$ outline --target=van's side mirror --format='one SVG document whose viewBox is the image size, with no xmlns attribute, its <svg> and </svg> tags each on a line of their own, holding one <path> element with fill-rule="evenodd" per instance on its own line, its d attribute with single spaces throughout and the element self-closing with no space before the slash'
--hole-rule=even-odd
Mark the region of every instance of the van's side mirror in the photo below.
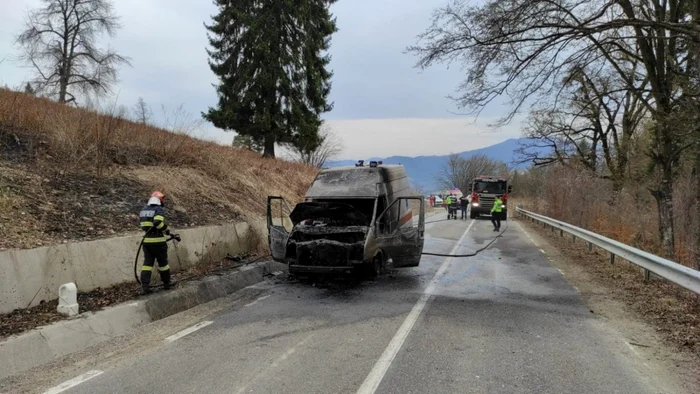
<svg viewBox="0 0 700 394">
<path fill-rule="evenodd" d="M 512 185 L 509 185 L 507 189 L 507 192 L 510 193 L 512 192 Z"/>
</svg>

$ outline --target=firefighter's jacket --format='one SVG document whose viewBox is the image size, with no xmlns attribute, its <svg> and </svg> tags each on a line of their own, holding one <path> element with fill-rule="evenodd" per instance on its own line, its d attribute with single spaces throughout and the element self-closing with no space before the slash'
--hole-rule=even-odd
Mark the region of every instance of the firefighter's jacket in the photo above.
<svg viewBox="0 0 700 394">
<path fill-rule="evenodd" d="M 140 225 L 142 230 L 146 232 L 144 243 L 152 244 L 157 243 L 166 243 L 166 234 L 169 233 L 167 224 L 164 217 L 164 209 L 158 205 L 147 205 L 140 211 Z"/>
</svg>

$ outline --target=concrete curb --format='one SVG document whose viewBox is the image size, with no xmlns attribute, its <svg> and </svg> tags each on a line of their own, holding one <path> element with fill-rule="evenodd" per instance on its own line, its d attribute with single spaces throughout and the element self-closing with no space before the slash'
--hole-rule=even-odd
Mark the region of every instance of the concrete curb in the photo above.
<svg viewBox="0 0 700 394">
<path fill-rule="evenodd" d="M 65 320 L 7 339 L 0 343 L 0 379 L 20 373 L 66 355 L 80 351 L 105 341 L 128 333 L 138 327 L 224 296 L 263 281 L 264 275 L 277 271 L 287 271 L 287 265 L 269 261 L 265 261 L 241 267 L 235 271 L 221 276 L 210 276 L 198 281 L 189 282 L 181 288 L 166 292 L 160 292 L 139 300 L 117 305 L 94 313 L 84 313 L 71 320 Z"/>
</svg>

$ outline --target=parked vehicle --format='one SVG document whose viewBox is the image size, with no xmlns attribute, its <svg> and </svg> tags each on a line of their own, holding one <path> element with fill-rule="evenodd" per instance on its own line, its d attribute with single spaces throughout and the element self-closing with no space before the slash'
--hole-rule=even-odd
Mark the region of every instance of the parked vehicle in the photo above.
<svg viewBox="0 0 700 394">
<path fill-rule="evenodd" d="M 422 197 L 410 195 L 409 183 L 404 167 L 400 165 L 384 165 L 372 161 L 368 167 L 361 161 L 354 167 L 322 169 L 307 192 L 304 202 L 296 205 L 288 217 L 284 217 L 284 208 L 290 209 L 281 197 L 268 196 L 267 216 L 268 238 L 273 259 L 288 264 L 290 272 L 301 274 L 350 273 L 361 269 L 372 275 L 377 275 L 386 267 L 414 267 L 419 265 L 424 242 L 424 201 Z M 413 208 L 419 209 L 418 222 L 414 223 Z"/>
<path fill-rule="evenodd" d="M 512 186 L 508 185 L 508 179 L 491 176 L 477 176 L 471 183 L 469 187 L 469 192 L 471 193 L 470 206 L 470 218 L 473 219 L 484 213 L 489 215 L 497 196 L 503 195 L 502 199 L 505 206 L 503 212 L 503 220 L 507 220 L 507 205 L 508 193 L 512 193 Z"/>
</svg>

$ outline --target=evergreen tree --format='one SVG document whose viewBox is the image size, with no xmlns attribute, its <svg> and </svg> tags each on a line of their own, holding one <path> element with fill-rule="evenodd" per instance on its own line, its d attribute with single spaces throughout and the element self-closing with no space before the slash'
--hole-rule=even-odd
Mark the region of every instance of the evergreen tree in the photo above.
<svg viewBox="0 0 700 394">
<path fill-rule="evenodd" d="M 275 143 L 286 143 L 306 147 L 321 143 L 318 134 L 321 123 L 320 114 L 332 110 L 332 104 L 328 102 L 332 72 L 326 69 L 331 57 L 325 52 L 329 49 L 331 35 L 337 30 L 335 20 L 328 9 L 335 0 L 214 0 L 219 10 L 211 25 L 207 25 L 209 42 L 212 49 L 208 49 L 210 67 L 220 80 L 217 87 L 218 105 L 202 115 L 219 128 L 252 137 L 264 143 L 263 157 L 275 157 Z"/>
<path fill-rule="evenodd" d="M 24 91 L 24 93 L 31 94 L 31 95 L 35 95 L 36 93 L 35 89 L 32 87 L 31 83 L 28 82 L 25 86 Z"/>
</svg>

